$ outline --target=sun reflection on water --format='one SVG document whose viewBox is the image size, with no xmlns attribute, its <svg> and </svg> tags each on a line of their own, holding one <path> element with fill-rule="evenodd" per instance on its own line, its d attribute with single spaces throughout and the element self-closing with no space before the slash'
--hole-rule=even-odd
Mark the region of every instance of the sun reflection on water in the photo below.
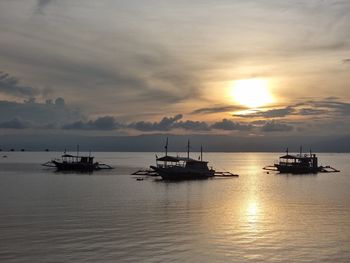
<svg viewBox="0 0 350 263">
<path fill-rule="evenodd" d="M 255 217 L 257 216 L 259 212 L 258 205 L 256 201 L 250 201 L 247 206 L 247 216 L 250 217 Z"/>
<path fill-rule="evenodd" d="M 251 230 L 254 230 L 254 232 L 259 228 L 260 216 L 261 210 L 259 206 L 259 203 L 254 199 L 250 200 L 245 204 L 245 209 L 243 215 L 243 224 Z"/>
</svg>

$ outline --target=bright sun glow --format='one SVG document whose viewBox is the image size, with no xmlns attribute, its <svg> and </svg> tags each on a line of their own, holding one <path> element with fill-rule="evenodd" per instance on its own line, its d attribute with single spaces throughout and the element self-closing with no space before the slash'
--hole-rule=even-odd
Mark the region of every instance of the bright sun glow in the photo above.
<svg viewBox="0 0 350 263">
<path fill-rule="evenodd" d="M 251 108 L 255 108 L 267 105 L 273 101 L 273 99 L 268 86 L 268 81 L 264 79 L 244 79 L 235 81 L 232 90 L 231 94 L 234 100 L 240 104 Z"/>
</svg>

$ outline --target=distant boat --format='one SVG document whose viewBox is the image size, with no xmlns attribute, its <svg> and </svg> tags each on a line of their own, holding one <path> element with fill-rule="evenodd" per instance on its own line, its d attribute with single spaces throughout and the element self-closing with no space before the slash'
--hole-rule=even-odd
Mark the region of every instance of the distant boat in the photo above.
<svg viewBox="0 0 350 263">
<path fill-rule="evenodd" d="M 79 156 L 79 150 L 78 150 L 76 155 L 72 155 L 64 153 L 61 157 L 61 159 L 55 159 L 45 163 L 41 165 L 43 166 L 52 168 L 56 168 L 59 171 L 71 171 L 90 172 L 95 170 L 108 169 L 113 169 L 111 166 L 97 162 L 94 162 L 94 157 L 90 156 Z"/>
<path fill-rule="evenodd" d="M 156 166 L 150 166 L 151 169 L 165 180 L 179 180 L 202 179 L 207 179 L 215 176 L 215 170 L 208 167 L 208 162 L 202 160 L 202 148 L 201 151 L 201 155 L 198 161 L 189 157 L 190 147 L 190 143 L 188 140 L 187 151 L 187 157 L 170 156 L 167 154 L 168 146 L 168 139 L 167 139 L 165 148 L 166 152 L 164 157 L 156 158 Z"/>
<path fill-rule="evenodd" d="M 277 171 L 281 173 L 302 174 L 306 174 L 322 172 L 338 172 L 340 171 L 329 166 L 318 166 L 318 157 L 310 151 L 310 154 L 302 154 L 302 148 L 300 148 L 300 154 L 290 155 L 287 148 L 286 155 L 284 155 L 279 157 L 279 163 L 274 164 L 273 166 L 267 166 L 262 169 L 268 170 Z"/>
</svg>

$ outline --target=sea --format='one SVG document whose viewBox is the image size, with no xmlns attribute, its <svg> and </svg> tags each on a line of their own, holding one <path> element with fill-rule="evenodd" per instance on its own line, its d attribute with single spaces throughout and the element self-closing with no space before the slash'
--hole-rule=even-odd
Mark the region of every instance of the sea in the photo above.
<svg viewBox="0 0 350 263">
<path fill-rule="evenodd" d="M 57 152 L 0 152 L 0 262 L 194 262 L 350 262 L 350 154 L 336 153 L 319 153 L 320 165 L 330 165 L 342 171 L 337 173 L 302 175 L 278 174 L 274 172 L 265 172 L 262 167 L 275 163 L 281 153 L 205 153 L 204 157 L 216 170 L 237 173 L 240 177 L 176 182 L 165 182 L 156 177 L 146 177 L 141 181 L 130 173 L 155 163 L 155 153 L 101 152 L 93 153 L 97 161 L 111 165 L 116 169 L 96 171 L 90 174 L 74 173 L 63 173 L 40 166 L 45 162 L 62 154 Z M 191 153 L 192 158 L 198 158 L 199 153 Z"/>
</svg>

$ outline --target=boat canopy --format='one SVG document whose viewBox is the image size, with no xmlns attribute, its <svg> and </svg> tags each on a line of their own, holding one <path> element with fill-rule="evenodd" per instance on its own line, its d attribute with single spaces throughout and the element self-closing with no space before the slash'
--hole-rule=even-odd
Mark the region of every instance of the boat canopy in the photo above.
<svg viewBox="0 0 350 263">
<path fill-rule="evenodd" d="M 183 157 L 168 156 L 164 156 L 156 159 L 157 161 L 166 162 L 182 162 L 180 161 L 185 162 L 204 162 L 202 161 L 196 160 L 191 158 Z M 207 163 L 206 161 L 205 163 Z"/>
<path fill-rule="evenodd" d="M 165 156 L 163 157 L 157 158 L 157 161 L 170 162 L 179 162 L 182 160 L 180 160 L 181 158 L 170 156 Z"/>
<path fill-rule="evenodd" d="M 287 155 L 282 156 L 279 158 L 284 159 L 300 159 L 300 157 L 292 155 L 287 154 Z"/>
<path fill-rule="evenodd" d="M 67 157 L 65 158 L 72 157 L 76 157 L 78 156 L 74 156 L 69 154 L 66 154 L 62 155 L 62 157 Z"/>
<path fill-rule="evenodd" d="M 95 157 L 91 156 L 81 156 L 66 154 L 64 154 L 60 157 L 65 158 L 81 158 L 79 159 L 84 158 L 92 158 L 92 159 Z"/>
</svg>

